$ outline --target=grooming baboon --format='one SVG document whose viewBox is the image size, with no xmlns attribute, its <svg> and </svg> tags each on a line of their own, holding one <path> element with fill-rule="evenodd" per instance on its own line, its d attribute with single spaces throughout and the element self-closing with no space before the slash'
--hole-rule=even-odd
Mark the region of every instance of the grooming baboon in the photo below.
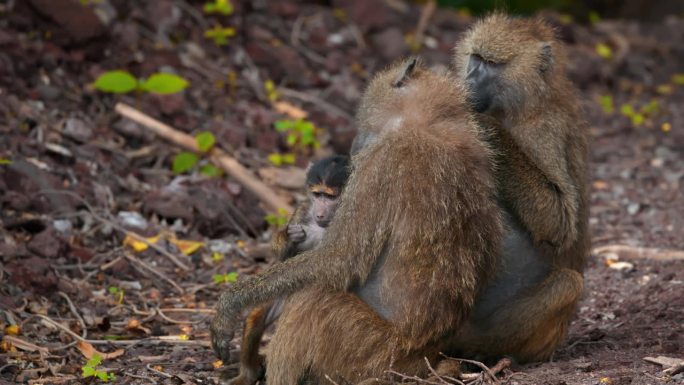
<svg viewBox="0 0 684 385">
<path fill-rule="evenodd" d="M 275 235 L 272 243 L 274 251 L 281 261 L 292 257 L 301 252 L 312 249 L 320 243 L 321 239 L 334 215 L 339 202 L 340 196 L 349 176 L 350 168 L 348 156 L 335 155 L 319 160 L 308 168 L 306 176 L 307 199 L 298 206 L 288 224 Z M 263 358 L 259 353 L 261 339 L 266 328 L 279 317 L 282 307 L 282 299 L 278 299 L 272 305 L 261 305 L 250 312 L 244 324 L 240 356 L 240 371 L 238 376 L 230 381 L 230 385 L 250 385 L 256 383 L 264 375 Z"/>
<path fill-rule="evenodd" d="M 352 159 L 353 169 L 336 214 L 319 246 L 273 266 L 260 275 L 231 285 L 221 296 L 211 330 L 213 347 L 222 359 L 228 358 L 230 340 L 242 308 L 289 295 L 267 355 L 267 379 L 269 385 L 323 382 L 326 375 L 335 381 L 352 381 L 381 376 L 389 368 L 405 373 L 426 374 L 425 356 L 434 363 L 439 352 L 452 343 L 464 320 L 469 316 L 477 294 L 492 274 L 502 231 L 500 212 L 496 204 L 494 182 L 490 171 L 491 155 L 470 119 L 461 90 L 451 76 L 432 74 L 413 60 L 379 74 L 371 83 L 363 98 L 359 112 L 359 129 L 374 134 L 375 140 L 365 145 Z"/>
<path fill-rule="evenodd" d="M 565 73 L 565 53 L 562 44 L 555 38 L 553 29 L 539 19 L 518 19 L 499 14 L 494 14 L 475 24 L 456 47 L 455 65 L 479 124 L 484 131 L 497 155 L 496 177 L 499 200 L 509 229 L 505 238 L 498 276 L 479 299 L 471 321 L 463 331 L 463 341 L 458 346 L 461 351 L 488 356 L 500 354 L 510 355 L 522 362 L 547 359 L 564 336 L 582 290 L 583 280 L 581 274 L 589 248 L 587 192 L 587 129 L 580 115 L 577 97 Z"/>
</svg>

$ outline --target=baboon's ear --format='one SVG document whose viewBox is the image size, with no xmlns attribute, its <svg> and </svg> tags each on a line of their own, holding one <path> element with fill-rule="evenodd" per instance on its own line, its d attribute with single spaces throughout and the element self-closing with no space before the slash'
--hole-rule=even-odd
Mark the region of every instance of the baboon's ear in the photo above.
<svg viewBox="0 0 684 385">
<path fill-rule="evenodd" d="M 554 61 L 552 46 L 550 42 L 542 42 L 540 49 L 540 59 L 541 57 L 539 71 L 543 74 L 549 71 L 553 67 Z"/>
<path fill-rule="evenodd" d="M 393 87 L 398 88 L 404 86 L 406 82 L 412 75 L 415 69 L 418 59 L 417 57 L 410 57 L 406 62 L 402 70 L 396 80 L 392 84 Z"/>
</svg>

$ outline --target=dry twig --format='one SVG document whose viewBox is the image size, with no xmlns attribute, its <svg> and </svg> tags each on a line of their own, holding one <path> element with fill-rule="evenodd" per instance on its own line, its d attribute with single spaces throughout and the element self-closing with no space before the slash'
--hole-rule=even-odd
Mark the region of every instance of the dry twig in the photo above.
<svg viewBox="0 0 684 385">
<path fill-rule="evenodd" d="M 217 148 L 213 148 L 209 154 L 212 161 L 224 170 L 241 184 L 254 193 L 267 207 L 269 211 L 275 212 L 279 209 L 284 209 L 292 213 L 292 208 L 287 202 L 277 195 L 267 186 L 262 182 L 254 177 L 251 172 L 244 167 L 234 158 Z M 127 118 L 148 128 L 161 137 L 179 146 L 191 151 L 200 152 L 195 138 L 155 119 L 132 107 L 122 103 L 118 103 L 114 108 L 118 113 Z"/>
<path fill-rule="evenodd" d="M 598 255 L 611 253 L 629 259 L 650 259 L 663 261 L 680 260 L 684 260 L 684 251 L 678 250 L 643 247 L 616 244 L 597 247 L 592 250 L 592 253 Z"/>
</svg>

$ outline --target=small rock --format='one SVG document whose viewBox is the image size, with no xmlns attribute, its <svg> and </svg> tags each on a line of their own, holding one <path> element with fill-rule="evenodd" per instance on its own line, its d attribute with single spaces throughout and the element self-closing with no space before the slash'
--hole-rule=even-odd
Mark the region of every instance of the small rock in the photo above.
<svg viewBox="0 0 684 385">
<path fill-rule="evenodd" d="M 155 213 L 160 216 L 168 219 L 171 218 L 179 218 L 183 219 L 185 223 L 191 223 L 194 217 L 192 203 L 187 196 L 162 190 L 158 190 L 150 193 L 145 197 L 143 205 L 143 213 Z"/>
<path fill-rule="evenodd" d="M 16 259 L 12 261 L 5 266 L 5 270 L 9 273 L 9 282 L 27 291 L 36 292 L 42 294 L 54 293 L 57 289 L 58 279 L 52 269 L 50 261 L 44 258 L 34 257 L 24 259 Z"/>
<path fill-rule="evenodd" d="M 37 90 L 42 100 L 50 101 L 55 100 L 61 97 L 62 91 L 57 88 L 50 85 L 45 84 L 41 84 L 37 86 Z"/>
<path fill-rule="evenodd" d="M 177 93 L 175 94 L 161 95 L 157 94 L 153 94 L 152 99 L 154 103 L 164 114 L 169 115 L 179 113 L 184 111 L 186 107 L 184 93 Z"/>
<path fill-rule="evenodd" d="M 44 16 L 51 19 L 61 26 L 69 35 L 75 41 L 80 42 L 88 40 L 106 33 L 108 29 L 107 21 L 102 18 L 95 11 L 93 7 L 85 6 L 78 1 L 70 0 L 30 0 L 30 2 L 37 11 Z"/>
<path fill-rule="evenodd" d="M 92 137 L 93 133 L 91 126 L 84 121 L 80 119 L 76 118 L 70 118 L 65 121 L 64 126 L 64 135 L 78 142 L 82 143 L 86 143 Z"/>
<path fill-rule="evenodd" d="M 65 219 L 61 219 L 59 220 L 54 220 L 52 224 L 55 230 L 62 234 L 67 235 L 71 232 L 72 228 L 72 224 L 71 221 Z"/>
<path fill-rule="evenodd" d="M 638 203 L 630 203 L 627 208 L 627 211 L 629 215 L 634 215 L 638 213 L 641 207 L 642 206 Z"/>
<path fill-rule="evenodd" d="M 59 256 L 65 249 L 66 244 L 56 235 L 54 229 L 49 228 L 32 237 L 30 241 L 27 244 L 27 249 L 32 252 L 38 255 L 49 259 L 53 259 Z"/>
<path fill-rule="evenodd" d="M 147 229 L 148 224 L 147 220 L 138 212 L 120 211 L 117 215 L 117 219 L 121 225 L 125 227 L 138 229 L 143 230 Z"/>
</svg>

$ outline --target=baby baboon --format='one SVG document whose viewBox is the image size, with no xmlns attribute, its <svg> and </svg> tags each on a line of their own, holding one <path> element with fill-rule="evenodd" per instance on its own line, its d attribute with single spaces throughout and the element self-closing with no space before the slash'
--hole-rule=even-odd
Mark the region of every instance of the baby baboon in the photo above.
<svg viewBox="0 0 684 385">
<path fill-rule="evenodd" d="M 500 247 L 502 227 L 491 171 L 491 155 L 470 119 L 462 92 L 451 76 L 433 74 L 412 60 L 376 76 L 365 93 L 359 112 L 360 131 L 373 133 L 375 139 L 361 148 L 352 159 L 353 169 L 337 211 L 319 246 L 273 266 L 258 276 L 232 285 L 221 295 L 211 330 L 213 347 L 221 358 L 228 358 L 230 340 L 241 310 L 249 306 L 289 295 L 267 355 L 267 378 L 269 385 L 296 384 L 301 381 L 322 382 L 327 376 L 334 381 L 357 381 L 371 377 L 381 377 L 389 367 L 404 373 L 426 374 L 425 357 L 435 362 L 439 352 L 452 343 L 463 323 L 469 316 L 478 291 L 489 282 Z"/>
<path fill-rule="evenodd" d="M 301 252 L 312 249 L 319 244 L 328 225 L 334 216 L 340 196 L 349 176 L 350 170 L 349 160 L 347 156 L 335 155 L 323 159 L 311 165 L 307 172 L 306 178 L 307 190 L 307 199 L 298 206 L 287 226 L 276 234 L 273 240 L 273 248 L 275 253 L 281 261 L 292 257 Z M 230 385 L 252 385 L 262 378 L 264 373 L 263 358 L 259 353 L 260 342 L 266 328 L 279 317 L 282 307 L 282 299 L 278 299 L 271 305 L 261 305 L 250 312 L 244 324 L 240 356 L 240 372 L 238 376 L 230 381 Z"/>
<path fill-rule="evenodd" d="M 539 19 L 518 19 L 499 14 L 494 14 L 475 24 L 456 47 L 455 65 L 479 124 L 498 156 L 496 177 L 499 200 L 509 229 L 506 233 L 500 264 L 500 273 L 478 301 L 473 319 L 463 337 L 468 341 L 460 347 L 485 355 L 508 354 L 522 361 L 546 359 L 562 339 L 582 290 L 583 280 L 581 274 L 589 248 L 587 192 L 587 129 L 581 117 L 576 95 L 565 73 L 565 54 L 563 45 L 555 38 L 553 29 Z"/>
</svg>

